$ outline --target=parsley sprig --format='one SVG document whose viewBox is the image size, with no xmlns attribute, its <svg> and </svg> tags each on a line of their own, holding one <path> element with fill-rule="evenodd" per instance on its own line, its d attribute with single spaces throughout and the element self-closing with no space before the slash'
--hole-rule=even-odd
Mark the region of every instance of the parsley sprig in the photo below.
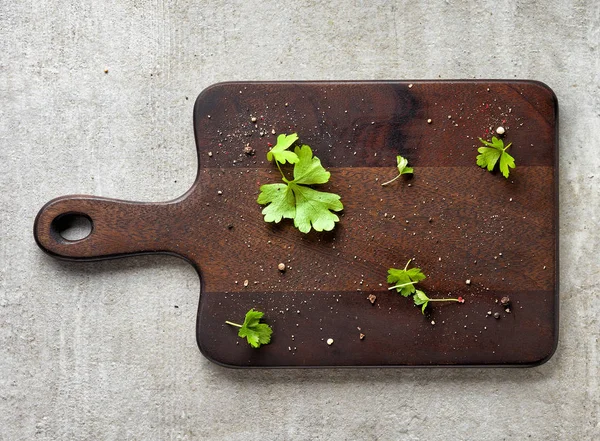
<svg viewBox="0 0 600 441">
<path fill-rule="evenodd" d="M 240 328 L 238 332 L 239 337 L 246 338 L 248 343 L 254 348 L 258 348 L 262 345 L 270 343 L 272 333 L 272 329 L 268 324 L 260 323 L 260 319 L 263 317 L 264 313 L 259 311 L 255 311 L 252 307 L 246 314 L 245 319 L 242 325 L 227 320 L 225 323 L 235 327 Z"/>
<path fill-rule="evenodd" d="M 390 184 L 396 180 L 401 176 L 404 174 L 413 174 L 413 169 L 412 167 L 408 167 L 408 160 L 403 157 L 399 155 L 397 157 L 397 163 L 398 175 L 392 179 L 386 182 L 381 184 L 383 186 Z"/>
<path fill-rule="evenodd" d="M 409 271 L 408 267 L 412 259 L 410 259 L 403 269 L 389 268 L 388 273 L 387 282 L 395 285 L 387 289 L 390 290 L 396 289 L 402 296 L 407 297 L 415 293 L 416 289 L 414 285 L 418 282 L 425 279 L 426 277 L 419 268 L 411 268 Z"/>
<path fill-rule="evenodd" d="M 446 302 L 451 301 L 464 303 L 463 297 L 453 298 L 429 298 L 422 290 L 416 289 L 415 284 L 427 278 L 419 268 L 415 268 L 407 269 L 412 259 L 410 259 L 403 269 L 389 268 L 388 273 L 387 282 L 394 285 L 388 288 L 388 290 L 396 289 L 398 293 L 405 297 L 413 296 L 414 305 L 421 306 L 422 314 L 425 314 L 425 310 L 430 302 Z"/>
<path fill-rule="evenodd" d="M 499 159 L 499 168 L 502 174 L 506 178 L 508 178 L 510 172 L 509 168 L 515 168 L 515 161 L 513 157 L 505 151 L 513 144 L 511 143 L 505 146 L 503 140 L 493 136 L 491 142 L 486 141 L 479 137 L 480 142 L 485 146 L 478 148 L 479 155 L 477 157 L 477 165 L 483 168 L 487 168 L 488 171 L 492 171 Z"/>
<path fill-rule="evenodd" d="M 278 223 L 284 218 L 293 219 L 295 227 L 304 233 L 308 233 L 312 228 L 317 231 L 331 231 L 340 218 L 332 211 L 340 211 L 344 208 L 339 195 L 332 193 L 315 190 L 307 185 L 323 184 L 329 181 L 330 174 L 321 164 L 320 159 L 314 156 L 309 145 L 296 146 L 293 152 L 287 150 L 297 141 L 298 137 L 295 133 L 290 135 L 280 134 L 277 139 L 277 144 L 266 154 L 269 161 L 274 160 L 281 174 L 283 183 L 267 184 L 261 186 L 257 202 L 262 205 L 267 205 L 262 211 L 265 221 Z M 280 165 L 286 162 L 294 164 L 293 179 L 288 179 L 282 170 Z"/>
</svg>

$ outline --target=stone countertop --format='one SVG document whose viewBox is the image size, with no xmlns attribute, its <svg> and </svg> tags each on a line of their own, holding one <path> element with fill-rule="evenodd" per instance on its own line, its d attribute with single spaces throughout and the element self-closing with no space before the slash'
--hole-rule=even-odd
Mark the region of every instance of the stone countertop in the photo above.
<svg viewBox="0 0 600 441">
<path fill-rule="evenodd" d="M 600 232 L 600 142 L 595 141 L 600 128 L 600 3 L 593 0 L 533 2 L 491 1 L 380 2 L 346 1 L 243 2 L 139 1 L 82 2 L 50 0 L 40 3 L 7 2 L 0 7 L 0 189 L 0 440 L 99 440 L 404 439 L 408 440 L 600 439 L 600 351 L 598 318 L 600 314 Z M 197 162 L 192 129 L 192 106 L 199 92 L 212 83 L 229 80 L 396 79 L 432 79 L 517 78 L 542 80 L 556 92 L 560 107 L 560 340 L 557 352 L 547 364 L 529 369 L 228 370 L 208 362 L 197 349 L 194 330 L 200 280 L 191 266 L 171 256 L 150 256 L 83 264 L 59 262 L 43 254 L 33 241 L 32 224 L 39 207 L 56 196 L 77 193 L 140 201 L 168 200 L 183 194 L 194 181 Z"/>
</svg>

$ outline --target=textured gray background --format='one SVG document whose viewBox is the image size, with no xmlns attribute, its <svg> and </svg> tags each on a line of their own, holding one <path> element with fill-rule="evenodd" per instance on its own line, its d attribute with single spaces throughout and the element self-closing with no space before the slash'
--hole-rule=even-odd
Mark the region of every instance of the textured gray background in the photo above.
<svg viewBox="0 0 600 441">
<path fill-rule="evenodd" d="M 0 440 L 73 440 L 312 439 L 403 440 L 600 439 L 599 345 L 600 243 L 600 142 L 600 3 L 594 0 L 530 2 L 520 1 L 354 1 L 249 1 L 125 0 L 87 1 L 40 0 L 33 2 L 2 1 L 0 10 Z M 216 81 L 262 79 L 530 78 L 544 81 L 556 91 L 560 105 L 561 336 L 558 352 L 547 364 L 533 369 L 327 370 L 233 371 L 209 363 L 197 350 L 194 331 L 199 282 L 192 267 L 172 257 L 143 257 L 93 264 L 63 264 L 42 254 L 33 241 L 31 230 L 35 213 L 48 200 L 62 194 L 83 193 L 141 201 L 167 200 L 186 192 L 195 178 L 196 161 L 191 120 L 193 100 L 202 89 Z"/>
</svg>

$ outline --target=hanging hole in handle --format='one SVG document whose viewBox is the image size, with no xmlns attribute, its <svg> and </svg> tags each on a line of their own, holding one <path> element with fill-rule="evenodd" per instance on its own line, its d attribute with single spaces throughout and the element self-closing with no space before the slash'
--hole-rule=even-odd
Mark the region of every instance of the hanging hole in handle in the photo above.
<svg viewBox="0 0 600 441">
<path fill-rule="evenodd" d="M 56 217 L 52 222 L 51 229 L 52 234 L 57 240 L 62 241 L 73 242 L 82 240 L 88 237 L 91 233 L 93 229 L 93 223 L 90 217 L 82 213 L 73 213 L 66 213 Z"/>
</svg>

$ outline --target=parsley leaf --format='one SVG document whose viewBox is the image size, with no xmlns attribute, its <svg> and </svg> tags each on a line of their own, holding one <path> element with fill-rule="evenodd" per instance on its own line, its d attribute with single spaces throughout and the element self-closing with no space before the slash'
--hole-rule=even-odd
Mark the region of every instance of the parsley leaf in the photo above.
<svg viewBox="0 0 600 441">
<path fill-rule="evenodd" d="M 278 162 L 282 164 L 286 163 L 286 161 L 290 163 L 297 163 L 299 160 L 296 154 L 288 150 L 298 139 L 298 135 L 295 133 L 289 135 L 281 134 L 278 136 L 276 145 L 271 148 L 267 154 L 267 158 L 270 162 L 274 159 Z"/>
<path fill-rule="evenodd" d="M 313 184 L 322 184 L 329 181 L 330 175 L 321 164 L 319 158 L 313 156 L 311 148 L 307 145 L 303 145 L 299 148 L 295 147 L 295 153 L 300 161 L 295 165 L 293 173 L 295 183 L 308 185 Z"/>
<path fill-rule="evenodd" d="M 318 191 L 311 188 L 300 185 L 290 181 L 289 186 L 292 190 L 295 196 L 296 204 L 296 213 L 294 219 L 294 224 L 302 233 L 308 233 L 312 227 L 317 231 L 331 231 L 335 226 L 335 222 L 339 222 L 339 217 L 330 210 L 339 211 L 344 208 L 340 200 L 340 196 L 336 194 Z"/>
<path fill-rule="evenodd" d="M 288 184 L 280 183 L 275 184 L 265 184 L 260 187 L 261 192 L 256 200 L 260 205 L 270 204 L 262 210 L 262 213 L 266 222 L 280 222 L 282 218 L 294 219 L 296 214 L 295 201 L 295 197 Z"/>
<path fill-rule="evenodd" d="M 420 290 L 416 290 L 416 291 L 413 297 L 414 302 L 416 306 L 422 305 L 422 314 L 424 314 L 426 307 L 427 307 L 430 300 L 424 292 Z"/>
<path fill-rule="evenodd" d="M 308 185 L 328 183 L 330 176 L 330 172 L 326 171 L 318 158 L 313 156 L 311 148 L 307 145 L 303 145 L 294 149 L 294 156 L 297 160 L 294 165 L 293 180 L 288 180 L 280 169 L 283 183 L 261 185 L 257 202 L 262 205 L 267 205 L 262 211 L 265 221 L 278 223 L 284 218 L 293 219 L 295 227 L 304 233 L 308 233 L 313 227 L 316 231 L 331 231 L 339 220 L 338 216 L 331 211 L 341 211 L 343 207 L 338 194 L 319 191 L 306 186 Z M 275 156 L 278 168 L 280 160 Z M 279 139 L 286 135 L 280 135 Z"/>
<path fill-rule="evenodd" d="M 511 143 L 505 146 L 503 140 L 492 136 L 492 143 L 479 138 L 480 142 L 485 146 L 477 148 L 480 155 L 477 156 L 477 165 L 483 168 L 487 168 L 488 171 L 492 171 L 499 159 L 499 168 L 502 174 L 507 179 L 509 175 L 509 168 L 515 168 L 515 159 L 505 151 L 513 144 Z"/>
<path fill-rule="evenodd" d="M 387 282 L 395 285 L 387 289 L 389 290 L 396 289 L 399 293 L 405 297 L 407 297 L 415 293 L 415 289 L 414 284 L 426 278 L 419 268 L 412 268 L 408 271 L 408 266 L 412 260 L 411 258 L 407 263 L 404 269 L 389 268 L 388 273 Z"/>
<path fill-rule="evenodd" d="M 386 182 L 381 184 L 383 186 L 387 185 L 393 182 L 401 176 L 401 175 L 406 174 L 411 174 L 413 173 L 413 169 L 412 167 L 408 167 L 408 160 L 403 157 L 399 155 L 397 157 L 397 166 L 398 172 L 399 174 L 394 178 L 389 181 Z"/>
<path fill-rule="evenodd" d="M 260 323 L 260 319 L 263 317 L 264 313 L 253 309 L 250 309 L 246 314 L 244 322 L 242 325 L 228 321 L 224 323 L 240 328 L 238 332 L 239 337 L 246 338 L 248 343 L 254 348 L 258 348 L 262 345 L 270 343 L 272 333 L 272 329 L 268 324 Z"/>
</svg>

